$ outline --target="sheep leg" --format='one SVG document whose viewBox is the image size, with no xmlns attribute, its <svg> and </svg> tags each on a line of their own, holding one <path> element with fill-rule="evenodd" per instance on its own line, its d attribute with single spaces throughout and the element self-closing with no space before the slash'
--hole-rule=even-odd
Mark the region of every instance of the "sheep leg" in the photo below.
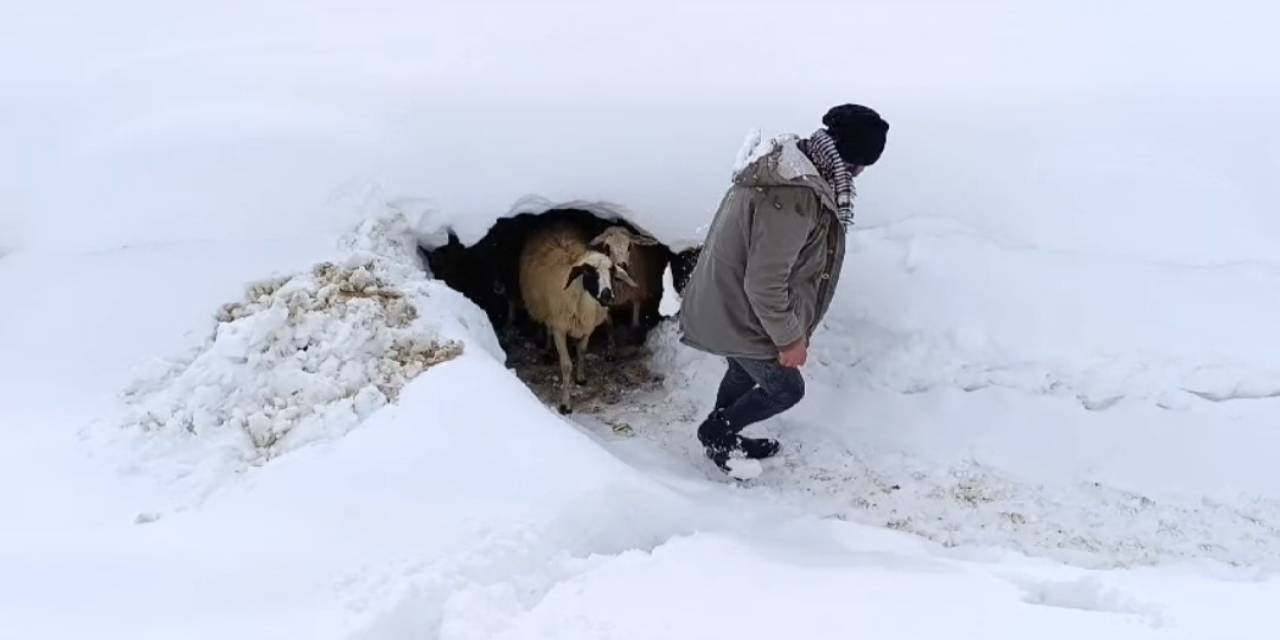
<svg viewBox="0 0 1280 640">
<path fill-rule="evenodd" d="M 508 336 L 513 336 L 516 328 L 516 303 L 514 299 L 508 298 L 507 301 L 507 313 L 504 331 Z"/>
<path fill-rule="evenodd" d="M 615 355 L 617 344 L 617 337 L 616 339 L 617 328 L 613 322 L 610 314 L 606 310 L 605 321 L 606 329 L 608 340 L 608 357 L 611 361 Z"/>
<path fill-rule="evenodd" d="M 638 300 L 632 302 L 631 311 L 632 309 L 632 328 L 637 330 L 640 328 L 641 308 L 641 302 Z"/>
<path fill-rule="evenodd" d="M 549 326 L 547 326 L 545 336 L 545 362 L 550 363 L 555 363 L 558 358 L 558 352 L 555 345 L 553 337 L 553 332 Z"/>
<path fill-rule="evenodd" d="M 590 338 L 590 332 L 589 334 L 579 339 L 576 344 L 577 358 L 577 362 L 575 372 L 575 382 L 580 385 L 586 385 L 586 354 L 588 345 Z"/>
<path fill-rule="evenodd" d="M 562 331 L 554 331 L 553 334 L 555 346 L 559 359 L 561 374 L 561 399 L 559 409 L 560 413 L 567 414 L 572 413 L 571 396 L 572 383 L 571 378 L 573 366 L 568 350 L 566 334 Z"/>
</svg>

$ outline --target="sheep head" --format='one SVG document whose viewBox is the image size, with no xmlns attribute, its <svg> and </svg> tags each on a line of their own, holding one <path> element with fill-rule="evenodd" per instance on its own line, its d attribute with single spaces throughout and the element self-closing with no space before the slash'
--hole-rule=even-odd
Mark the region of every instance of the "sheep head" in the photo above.
<svg viewBox="0 0 1280 640">
<path fill-rule="evenodd" d="M 594 238 L 590 244 L 596 250 L 608 255 L 615 265 L 625 268 L 629 266 L 630 251 L 632 246 L 653 246 L 658 244 L 657 240 L 647 236 L 636 234 L 623 226 L 615 225 L 606 229 Z M 634 282 L 629 281 L 629 273 L 623 281 L 634 286 Z"/>
<path fill-rule="evenodd" d="M 634 282 L 624 268 L 614 265 L 610 258 L 603 253 L 595 251 L 588 251 L 570 269 L 565 285 L 566 290 L 573 285 L 575 280 L 581 279 L 583 289 L 602 306 L 607 306 L 614 300 L 612 275 L 617 272 L 619 279 L 634 286 Z"/>
</svg>

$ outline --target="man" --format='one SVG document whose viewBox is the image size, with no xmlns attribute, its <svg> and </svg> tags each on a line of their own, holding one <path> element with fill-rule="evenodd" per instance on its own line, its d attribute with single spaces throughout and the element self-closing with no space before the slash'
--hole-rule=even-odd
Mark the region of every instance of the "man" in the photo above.
<svg viewBox="0 0 1280 640">
<path fill-rule="evenodd" d="M 700 426 L 697 434 L 709 458 L 727 473 L 734 458 L 767 458 L 779 452 L 779 442 L 765 438 L 750 438 L 739 435 L 745 427 L 783 412 L 798 403 L 804 395 L 804 381 L 799 369 L 806 363 L 809 340 L 831 302 L 839 280 L 845 249 L 845 229 L 852 221 L 853 179 L 881 156 L 889 126 L 873 109 L 848 103 L 831 109 L 823 118 L 824 127 L 806 139 L 791 137 L 773 139 L 756 153 L 760 156 L 735 174 L 733 184 L 720 205 L 684 294 L 681 315 L 682 340 L 691 347 L 728 358 L 728 370 L 720 385 L 712 413 Z"/>
</svg>

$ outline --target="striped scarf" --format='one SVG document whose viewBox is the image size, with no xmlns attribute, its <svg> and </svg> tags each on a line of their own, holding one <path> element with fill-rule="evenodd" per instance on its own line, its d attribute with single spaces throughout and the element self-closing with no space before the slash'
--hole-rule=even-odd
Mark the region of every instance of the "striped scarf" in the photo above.
<svg viewBox="0 0 1280 640">
<path fill-rule="evenodd" d="M 839 154 L 834 140 L 824 129 L 818 129 L 808 140 L 804 150 L 821 175 L 832 187 L 835 192 L 838 217 L 843 226 L 848 227 L 853 223 L 853 199 L 855 194 L 852 174 Z"/>
</svg>

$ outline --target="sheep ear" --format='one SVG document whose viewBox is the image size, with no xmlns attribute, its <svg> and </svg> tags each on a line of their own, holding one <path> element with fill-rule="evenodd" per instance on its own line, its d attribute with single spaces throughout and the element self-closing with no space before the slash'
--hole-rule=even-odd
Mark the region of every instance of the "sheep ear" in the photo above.
<svg viewBox="0 0 1280 640">
<path fill-rule="evenodd" d="M 644 235 L 634 235 L 631 243 L 643 246 L 654 246 L 660 243 L 657 239 Z"/>
<path fill-rule="evenodd" d="M 629 286 L 638 288 L 639 286 L 624 267 L 615 265 L 616 272 L 620 280 Z"/>
<path fill-rule="evenodd" d="M 597 246 L 603 246 L 605 240 L 610 234 L 610 230 L 606 230 L 598 235 L 589 242 L 590 245 L 594 247 Z"/>
<path fill-rule="evenodd" d="M 576 265 L 569 272 L 565 285 L 565 289 L 569 288 L 572 284 L 574 280 L 583 275 L 588 268 L 586 265 Z"/>
</svg>

